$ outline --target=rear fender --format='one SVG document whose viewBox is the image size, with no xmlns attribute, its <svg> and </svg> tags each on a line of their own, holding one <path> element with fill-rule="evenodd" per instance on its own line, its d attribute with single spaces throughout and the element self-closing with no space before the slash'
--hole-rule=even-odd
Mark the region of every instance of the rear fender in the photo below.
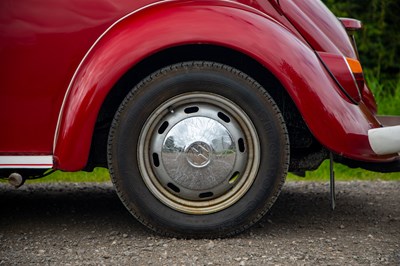
<svg viewBox="0 0 400 266">
<path fill-rule="evenodd" d="M 344 95 L 329 76 L 312 49 L 274 19 L 240 4 L 231 2 L 219 2 L 219 5 L 210 6 L 210 2 L 194 1 L 168 2 L 170 1 L 148 7 L 125 17 L 116 23 L 101 36 L 84 58 L 74 76 L 64 100 L 55 137 L 54 154 L 56 168 L 71 171 L 81 170 L 87 163 L 94 127 L 99 110 L 107 95 L 121 76 L 143 59 L 167 48 L 190 44 L 209 44 L 221 46 L 241 52 L 257 61 L 275 75 L 293 99 L 310 130 L 323 145 L 337 153 L 354 159 L 369 160 L 379 160 L 368 145 L 367 130 L 380 125 L 375 118 L 362 103 L 355 105 Z"/>
</svg>

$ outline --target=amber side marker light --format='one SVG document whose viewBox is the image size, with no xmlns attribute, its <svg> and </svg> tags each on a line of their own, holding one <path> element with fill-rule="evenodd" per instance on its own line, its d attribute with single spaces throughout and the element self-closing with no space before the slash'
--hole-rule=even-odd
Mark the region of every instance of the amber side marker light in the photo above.
<svg viewBox="0 0 400 266">
<path fill-rule="evenodd" d="M 345 56 L 345 61 L 346 61 L 348 66 L 350 70 L 353 74 L 355 81 L 360 92 L 361 92 L 364 86 L 365 81 L 361 64 L 358 60 L 346 57 Z"/>
</svg>

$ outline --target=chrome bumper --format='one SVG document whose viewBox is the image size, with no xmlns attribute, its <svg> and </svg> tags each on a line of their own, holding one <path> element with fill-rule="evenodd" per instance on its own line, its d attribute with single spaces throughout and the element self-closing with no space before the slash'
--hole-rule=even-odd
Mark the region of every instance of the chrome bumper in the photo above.
<svg viewBox="0 0 400 266">
<path fill-rule="evenodd" d="M 393 154 L 397 153 L 400 154 L 400 116 L 378 116 L 377 119 L 382 123 L 383 127 L 379 128 L 376 128 L 368 130 L 368 137 L 370 145 L 372 149 L 376 154 L 381 155 Z"/>
</svg>

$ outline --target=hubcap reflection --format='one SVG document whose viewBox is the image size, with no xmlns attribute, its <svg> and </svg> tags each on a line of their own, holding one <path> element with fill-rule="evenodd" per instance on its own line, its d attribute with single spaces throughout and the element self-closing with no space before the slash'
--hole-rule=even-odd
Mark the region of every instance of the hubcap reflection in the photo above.
<svg viewBox="0 0 400 266">
<path fill-rule="evenodd" d="M 216 189 L 219 185 L 229 180 L 231 171 L 233 171 L 236 157 L 236 147 L 227 129 L 221 123 L 209 118 L 196 116 L 185 119 L 177 123 L 167 134 L 164 143 L 161 153 L 162 163 L 168 175 L 168 179 L 172 180 L 176 186 L 196 191 L 212 192 L 213 196 L 216 196 L 224 191 L 224 188 Z M 181 192 L 184 197 L 192 199 L 199 199 L 199 194 L 194 192 L 186 193 Z"/>
</svg>

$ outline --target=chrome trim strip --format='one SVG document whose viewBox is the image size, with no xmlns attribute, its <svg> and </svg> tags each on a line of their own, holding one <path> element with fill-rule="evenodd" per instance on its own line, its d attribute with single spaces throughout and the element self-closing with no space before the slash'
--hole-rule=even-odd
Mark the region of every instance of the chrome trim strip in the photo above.
<svg viewBox="0 0 400 266">
<path fill-rule="evenodd" d="M 53 156 L 51 155 L 45 155 L 43 156 L 0 156 L 0 168 L 29 168 L 44 169 L 48 169 L 53 167 Z"/>
</svg>

